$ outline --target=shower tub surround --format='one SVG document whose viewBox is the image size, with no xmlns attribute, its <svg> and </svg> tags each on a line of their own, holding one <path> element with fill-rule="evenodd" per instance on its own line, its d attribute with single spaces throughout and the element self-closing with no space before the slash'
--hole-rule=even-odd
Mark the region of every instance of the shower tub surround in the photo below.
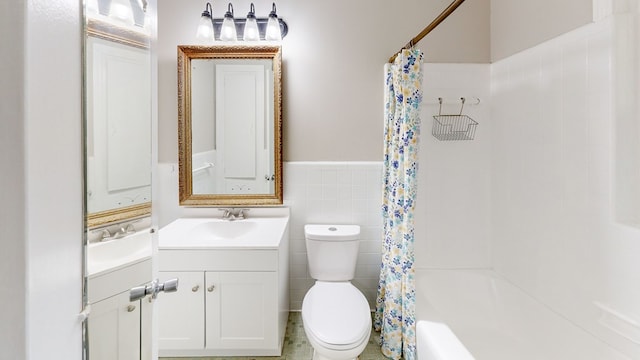
<svg viewBox="0 0 640 360">
<path fill-rule="evenodd" d="M 600 340 L 551 310 L 493 271 L 487 270 L 436 270 L 420 269 L 416 276 L 417 300 L 417 348 L 418 360 L 626 360 L 631 360 Z"/>
<path fill-rule="evenodd" d="M 625 13 L 606 17 L 490 65 L 490 116 L 479 118 L 480 140 L 487 125 L 491 125 L 488 168 L 489 187 L 484 181 L 480 189 L 489 196 L 484 202 L 473 196 L 474 205 L 483 205 L 490 218 L 466 227 L 469 237 L 454 237 L 454 230 L 434 231 L 434 222 L 425 225 L 421 234 L 416 229 L 417 273 L 418 360 L 575 360 L 621 360 L 640 359 L 640 336 L 637 282 L 640 232 L 628 215 L 638 210 L 625 205 L 636 195 L 626 182 L 630 175 L 624 170 L 637 169 L 637 140 L 624 134 L 637 135 L 637 110 L 629 109 L 638 95 L 638 87 L 630 87 L 629 81 L 637 83 L 639 52 L 636 38 L 640 32 L 640 15 Z M 458 159 L 459 154 L 452 153 L 443 159 L 443 165 L 427 162 L 426 183 L 433 185 L 434 175 L 447 169 L 444 165 Z M 440 203 L 438 210 L 444 215 L 458 203 Z M 427 185 L 427 206 L 435 206 Z M 448 151 L 471 144 L 449 144 Z M 471 206 L 463 215 L 468 216 L 474 211 Z M 469 251 L 473 244 L 478 251 Z"/>
</svg>

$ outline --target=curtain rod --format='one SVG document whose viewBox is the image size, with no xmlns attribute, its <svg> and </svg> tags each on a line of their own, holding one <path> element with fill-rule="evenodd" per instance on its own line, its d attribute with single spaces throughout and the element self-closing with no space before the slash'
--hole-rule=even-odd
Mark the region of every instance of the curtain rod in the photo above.
<svg viewBox="0 0 640 360">
<path fill-rule="evenodd" d="M 416 36 L 408 43 L 390 58 L 388 62 L 393 63 L 398 54 L 403 50 L 411 48 L 433 30 L 442 22 L 462 4 L 466 0 L 454 0 L 449 6 L 428 25 Z"/>
</svg>

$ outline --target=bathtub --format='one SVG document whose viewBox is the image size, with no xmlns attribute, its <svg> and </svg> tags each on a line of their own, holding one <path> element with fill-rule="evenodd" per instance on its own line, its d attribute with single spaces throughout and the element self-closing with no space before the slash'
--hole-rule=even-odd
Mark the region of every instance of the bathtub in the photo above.
<svg viewBox="0 0 640 360">
<path fill-rule="evenodd" d="M 417 360 L 424 360 L 630 360 L 618 352 L 532 298 L 494 272 L 487 270 L 430 270 L 420 269 L 416 271 Z"/>
</svg>

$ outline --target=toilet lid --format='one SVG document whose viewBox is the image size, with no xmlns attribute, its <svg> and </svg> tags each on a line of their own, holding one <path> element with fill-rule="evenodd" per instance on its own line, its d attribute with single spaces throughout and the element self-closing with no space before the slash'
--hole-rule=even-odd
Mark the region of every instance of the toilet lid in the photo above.
<svg viewBox="0 0 640 360">
<path fill-rule="evenodd" d="M 339 346 L 359 343 L 369 332 L 371 325 L 371 315 L 368 303 L 363 294 L 350 283 L 324 282 L 318 281 L 307 293 L 304 298 L 302 308 L 303 323 L 316 339 L 327 345 Z"/>
</svg>

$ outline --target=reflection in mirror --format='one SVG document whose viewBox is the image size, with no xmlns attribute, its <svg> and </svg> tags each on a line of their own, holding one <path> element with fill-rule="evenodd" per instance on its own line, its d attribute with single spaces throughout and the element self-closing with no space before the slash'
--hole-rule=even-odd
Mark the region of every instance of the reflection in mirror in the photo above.
<svg viewBox="0 0 640 360">
<path fill-rule="evenodd" d="M 83 323 L 84 358 L 89 360 L 104 359 L 151 359 L 152 302 L 144 301 L 131 302 L 128 289 L 148 283 L 152 280 L 151 253 L 152 241 L 150 229 L 151 189 L 152 84 L 150 42 L 152 13 L 147 6 L 155 0 L 85 0 L 84 57 L 85 184 L 86 192 L 85 255 L 83 296 L 85 308 L 82 313 L 88 317 Z"/>
<path fill-rule="evenodd" d="M 128 12 L 117 11 L 123 4 L 116 2 L 94 1 L 87 2 L 87 25 L 85 49 L 86 113 L 87 227 L 92 227 L 150 214 L 151 186 L 151 104 L 149 36 L 145 21 L 146 1 L 142 3 L 145 7 L 135 6 Z"/>
<path fill-rule="evenodd" d="M 180 205 L 266 205 L 282 203 L 281 124 L 280 46 L 223 46 L 213 47 L 179 46 L 179 87 Z"/>
</svg>

